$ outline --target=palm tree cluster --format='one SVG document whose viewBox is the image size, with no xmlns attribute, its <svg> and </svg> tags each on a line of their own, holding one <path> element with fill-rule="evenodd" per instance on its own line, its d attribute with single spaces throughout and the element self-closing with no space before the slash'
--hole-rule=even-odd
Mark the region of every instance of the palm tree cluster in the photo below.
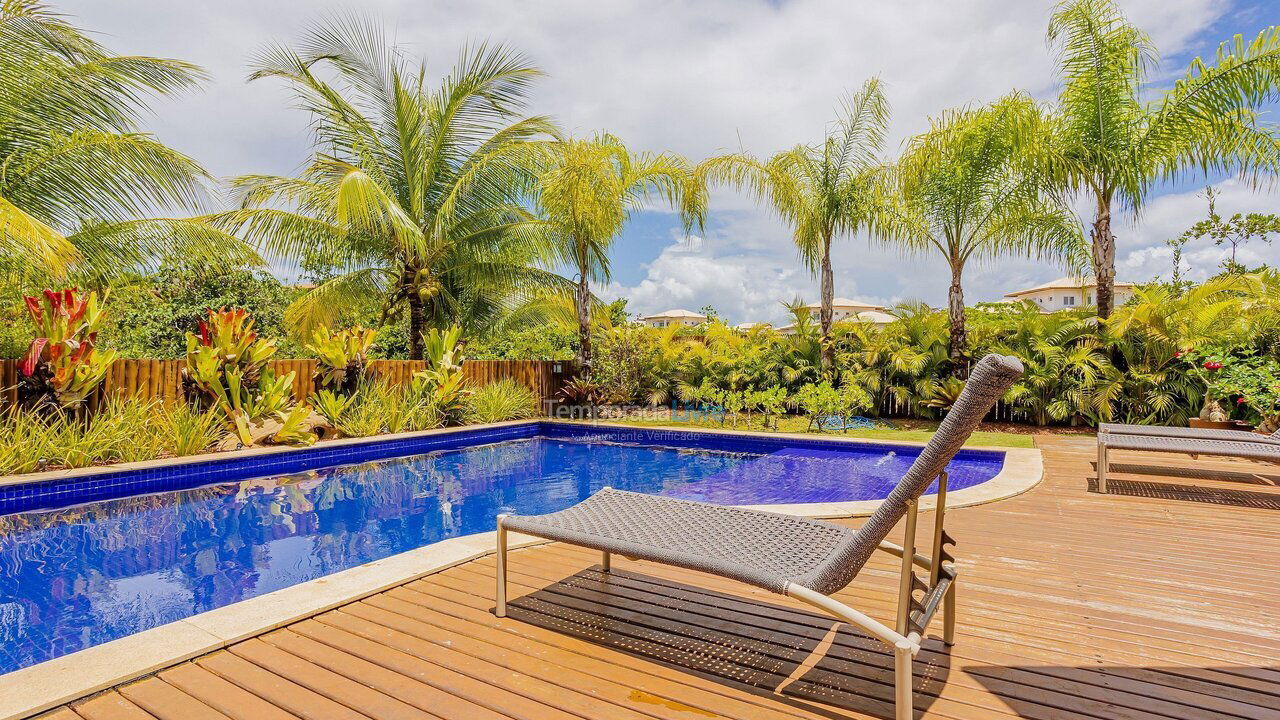
<svg viewBox="0 0 1280 720">
<path fill-rule="evenodd" d="M 941 255 L 950 269 L 945 352 L 920 351 L 935 386 L 917 388 L 911 372 L 881 373 L 880 385 L 917 403 L 955 387 L 976 347 L 965 304 L 963 272 L 974 262 L 1015 255 L 1043 258 L 1079 270 L 1090 264 L 1099 282 L 1097 317 L 1112 315 L 1116 212 L 1140 213 L 1157 183 L 1202 174 L 1235 174 L 1257 184 L 1280 172 L 1280 134 L 1260 114 L 1280 93 L 1280 28 L 1223 44 L 1212 62 L 1197 59 L 1165 93 L 1147 82 L 1158 60 L 1149 39 L 1109 0 L 1066 0 L 1055 8 L 1047 30 L 1062 85 L 1056 101 L 1042 104 L 1017 91 L 988 104 L 943 111 L 893 159 L 884 156 L 890 110 L 883 82 L 873 77 L 847 98 L 823 139 L 762 158 L 743 152 L 718 155 L 696 164 L 671 153 L 634 152 L 612 134 L 569 137 L 550 118 L 528 113 L 528 96 L 541 71 L 509 47 L 484 43 L 463 48 L 450 71 L 438 81 L 376 25 L 361 17 L 336 16 L 309 29 L 294 43 L 268 46 L 254 58 L 250 81 L 282 81 L 312 121 L 312 149 L 298 175 L 247 175 L 233 179 L 234 208 L 200 214 L 210 177 L 196 162 L 137 130 L 148 99 L 189 90 L 204 78 L 200 69 L 181 61 L 113 55 L 36 0 L 9 0 L 0 7 L 0 244 L 5 270 L 104 279 L 170 262 L 291 263 L 318 280 L 289 307 L 288 321 L 303 338 L 318 325 L 340 323 L 353 307 L 376 308 L 382 322 L 407 317 L 409 356 L 422 358 L 424 330 L 455 325 L 472 334 L 548 318 L 571 318 L 578 335 L 578 361 L 592 371 L 595 334 L 607 326 L 590 284 L 609 281 L 611 250 L 632 212 L 656 202 L 678 211 L 687 232 L 705 223 L 710 189 L 721 184 L 748 192 L 788 224 L 800 258 L 819 281 L 821 300 L 812 348 L 796 339 L 790 372 L 836 380 L 850 356 L 833 319 L 833 244 L 859 235 L 908 252 Z M 1087 237 L 1071 205 L 1082 197 L 1097 208 Z M 1093 323 L 1094 341 L 1105 347 L 1110 325 Z M 919 319 L 931 328 L 938 322 L 921 310 Z M 176 209 L 183 217 L 154 217 Z"/>
</svg>

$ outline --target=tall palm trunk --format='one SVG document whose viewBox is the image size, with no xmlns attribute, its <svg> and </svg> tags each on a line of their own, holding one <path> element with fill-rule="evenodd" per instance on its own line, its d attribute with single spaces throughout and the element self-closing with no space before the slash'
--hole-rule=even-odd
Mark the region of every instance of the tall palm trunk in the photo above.
<svg viewBox="0 0 1280 720">
<path fill-rule="evenodd" d="M 1091 232 L 1092 250 L 1092 261 L 1096 284 L 1096 304 L 1098 318 L 1105 319 L 1111 315 L 1113 308 L 1113 293 L 1115 270 L 1115 238 L 1111 230 L 1111 198 L 1109 193 L 1098 193 L 1097 198 L 1097 210 Z"/>
<path fill-rule="evenodd" d="M 833 274 L 830 254 L 831 240 L 829 236 L 823 238 L 823 242 L 820 273 L 820 322 L 821 336 L 820 340 L 821 356 L 821 365 L 824 373 L 830 373 L 834 365 L 834 349 L 831 336 L 831 329 L 833 318 Z"/>
<path fill-rule="evenodd" d="M 591 298 L 586 269 L 579 267 L 579 280 L 576 290 L 576 297 L 575 302 L 577 315 L 579 335 L 579 347 L 577 357 L 579 372 L 584 375 L 590 372 L 592 360 L 592 354 L 590 332 L 590 302 Z"/>
<path fill-rule="evenodd" d="M 407 299 L 409 310 L 409 360 L 422 360 L 424 356 L 424 342 L 423 335 L 426 329 L 427 322 L 425 302 L 414 287 L 409 293 Z"/>
<path fill-rule="evenodd" d="M 965 354 L 967 348 L 966 331 L 966 319 L 962 278 L 963 265 L 954 261 L 951 265 L 951 282 L 948 293 L 949 353 L 952 375 L 961 378 L 967 377 L 967 366 Z"/>
</svg>

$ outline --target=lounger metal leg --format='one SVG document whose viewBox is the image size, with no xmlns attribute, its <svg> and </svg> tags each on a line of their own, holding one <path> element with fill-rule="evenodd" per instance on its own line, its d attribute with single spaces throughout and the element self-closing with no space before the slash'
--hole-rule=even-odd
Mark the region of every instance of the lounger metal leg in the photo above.
<svg viewBox="0 0 1280 720">
<path fill-rule="evenodd" d="M 611 568 L 611 553 L 606 551 L 602 553 L 602 559 L 601 564 L 603 572 L 610 572 Z"/>
<path fill-rule="evenodd" d="M 895 659 L 895 694 L 896 720 L 913 720 L 912 654 L 912 646 L 903 640 L 895 645 L 894 651 Z"/>
<path fill-rule="evenodd" d="M 506 617 L 507 563 L 507 532 L 503 522 L 508 515 L 500 513 L 497 517 L 497 523 L 496 588 L 496 597 L 495 616 L 501 618 Z"/>
<path fill-rule="evenodd" d="M 905 521 L 905 529 L 903 546 L 904 550 L 901 564 L 897 614 L 896 619 L 896 630 L 899 635 L 906 636 L 909 631 L 909 614 L 911 610 L 911 604 L 913 561 L 913 556 L 915 552 L 915 539 L 918 515 L 918 501 L 913 500 L 908 503 Z"/>
<path fill-rule="evenodd" d="M 1108 457 L 1108 448 L 1104 440 L 1100 437 L 1098 441 L 1097 473 L 1098 481 L 1097 487 L 1099 493 L 1107 493 Z"/>
<path fill-rule="evenodd" d="M 955 640 L 956 620 L 956 608 L 957 604 L 956 597 L 956 581 L 953 579 L 944 598 L 943 611 L 943 635 L 944 643 L 949 646 L 954 644 Z"/>
</svg>

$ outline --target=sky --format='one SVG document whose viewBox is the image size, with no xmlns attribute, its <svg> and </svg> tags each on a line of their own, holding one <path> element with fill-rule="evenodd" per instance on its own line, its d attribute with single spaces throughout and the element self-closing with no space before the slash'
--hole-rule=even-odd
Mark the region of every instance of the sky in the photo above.
<svg viewBox="0 0 1280 720">
<path fill-rule="evenodd" d="M 359 10 L 383 22 L 393 37 L 437 75 L 446 72 L 465 43 L 483 40 L 505 43 L 526 53 L 547 75 L 531 91 L 531 112 L 551 114 L 565 129 L 580 135 L 608 129 L 636 150 L 680 152 L 693 160 L 740 149 L 762 156 L 821 138 L 842 98 L 872 76 L 883 78 L 893 112 L 886 157 L 897 155 L 905 139 L 927 127 L 929 118 L 948 108 L 990 101 L 1017 88 L 1048 102 L 1058 93 L 1044 32 L 1053 4 L 1047 0 L 974 0 L 895 2 L 872 0 L 472 0 L 363 0 L 343 5 L 289 0 L 221 0 L 216 3 L 155 0 L 54 0 L 56 7 L 116 52 L 176 57 L 202 65 L 211 77 L 201 91 L 157 102 L 147 129 L 224 178 L 246 173 L 294 173 L 305 164 L 310 146 L 307 115 L 292 107 L 288 90 L 276 81 L 246 82 L 251 55 L 270 43 L 286 42 L 328 15 Z M 817 282 L 798 261 L 789 230 L 770 211 L 731 191 L 716 192 L 705 232 L 686 237 L 675 215 L 658 208 L 636 213 L 613 248 L 613 281 L 595 288 L 603 298 L 628 297 L 630 311 L 646 314 L 674 308 L 696 310 L 710 304 L 731 322 L 784 321 L 783 300 L 817 298 Z M 1172 273 L 1171 253 L 1164 243 L 1206 215 L 1203 186 L 1213 181 L 1221 215 L 1244 211 L 1280 212 L 1280 190 L 1251 187 L 1229 178 L 1191 178 L 1160 188 L 1137 222 L 1118 222 L 1117 279 L 1142 283 Z M 1152 37 L 1163 58 L 1155 79 L 1167 82 L 1183 72 L 1192 56 L 1211 56 L 1219 43 L 1240 32 L 1247 37 L 1280 20 L 1278 0 L 1119 0 L 1127 15 Z M 837 240 L 833 255 L 836 295 L 887 304 L 918 299 L 938 306 L 945 301 L 948 273 L 941 259 L 904 255 L 859 236 Z M 998 300 L 1003 293 L 1061 277 L 1061 267 L 1014 258 L 969 267 L 964 282 L 968 302 Z M 1203 239 L 1184 249 L 1184 275 L 1196 280 L 1212 274 L 1227 252 Z M 1241 262 L 1280 264 L 1280 244 L 1248 246 L 1240 253 Z"/>
</svg>

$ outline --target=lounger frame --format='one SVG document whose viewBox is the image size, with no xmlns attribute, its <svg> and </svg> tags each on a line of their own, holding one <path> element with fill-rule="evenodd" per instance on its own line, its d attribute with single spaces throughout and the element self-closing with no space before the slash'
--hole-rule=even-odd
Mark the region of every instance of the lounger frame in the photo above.
<svg viewBox="0 0 1280 720">
<path fill-rule="evenodd" d="M 911 500 L 904 521 L 903 543 L 898 545 L 886 540 L 879 543 L 878 549 L 900 558 L 897 608 L 893 628 L 829 596 L 795 583 L 788 584 L 786 595 L 806 603 L 840 620 L 860 628 L 893 649 L 895 670 L 895 720 L 911 720 L 913 716 L 913 658 L 920 652 L 922 639 L 935 615 L 941 610 L 943 615 L 943 642 L 949 646 L 954 643 L 956 623 L 956 589 L 957 571 L 947 546 L 955 544 L 944 528 L 948 477 L 945 471 L 939 475 L 934 532 L 930 542 L 928 556 L 917 553 L 917 534 L 919 499 Z M 497 517 L 495 615 L 499 618 L 507 617 L 508 532 L 504 521 L 508 515 L 502 514 Z M 600 565 L 603 572 L 611 572 L 611 553 L 603 551 Z M 915 573 L 916 566 L 926 572 L 926 580 Z"/>
</svg>

